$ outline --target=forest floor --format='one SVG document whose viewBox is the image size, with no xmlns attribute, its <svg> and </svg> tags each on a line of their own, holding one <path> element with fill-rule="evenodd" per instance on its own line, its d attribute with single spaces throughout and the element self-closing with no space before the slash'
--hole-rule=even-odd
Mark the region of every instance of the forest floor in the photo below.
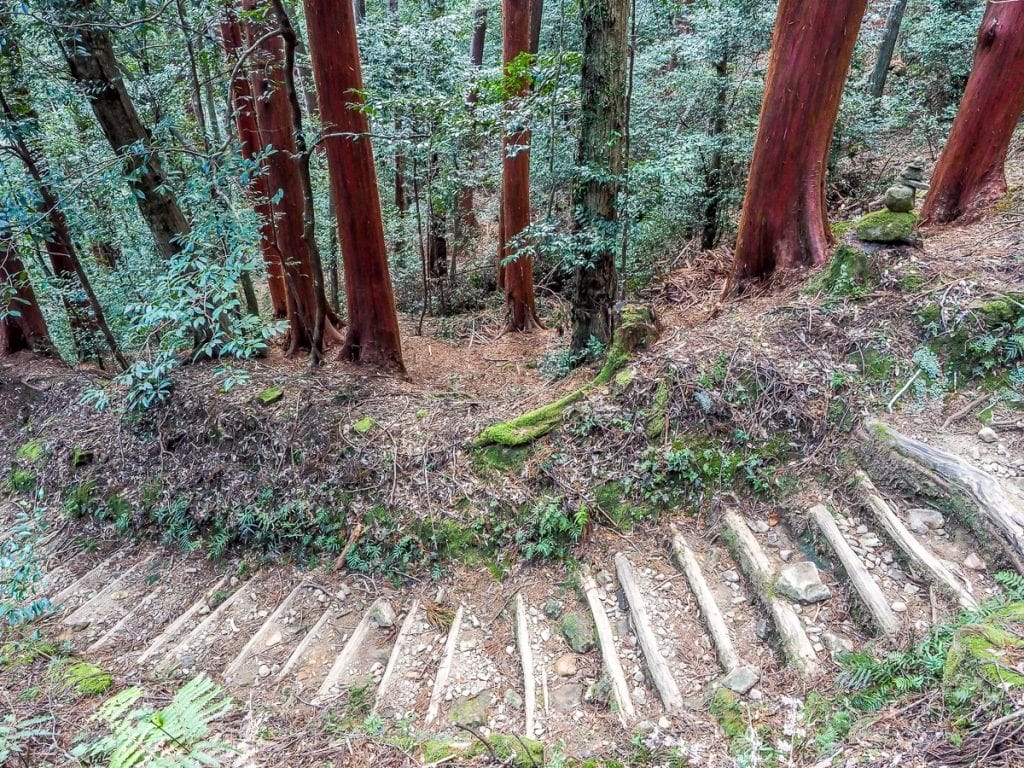
<svg viewBox="0 0 1024 768">
<path fill-rule="evenodd" d="M 728 260 L 724 252 L 689 256 L 639 297 L 654 309 L 661 333 L 609 386 L 594 389 L 569 409 L 561 427 L 523 449 L 475 445 L 480 431 L 584 386 L 596 372 L 587 366 L 556 382 L 545 376 L 564 347 L 560 328 L 506 335 L 498 310 L 427 322 L 420 337 L 414 319 L 404 321 L 405 380 L 331 360 L 319 370 L 277 354 L 239 365 L 248 379 L 223 392 L 210 365 L 193 365 L 177 373 L 171 402 L 137 417 L 91 410 L 80 399 L 106 380 L 26 356 L 0 363 L 0 451 L 10 498 L 43 506 L 52 526 L 70 534 L 56 561 L 70 582 L 98 564 L 118 575 L 149 553 L 179 579 L 167 587 L 176 611 L 187 605 L 205 576 L 265 574 L 252 611 L 231 620 L 225 643 L 256 629 L 299 577 L 357 601 L 336 619 L 348 638 L 361 614 L 383 598 L 396 606 L 434 665 L 444 654 L 444 635 L 416 605 L 466 609 L 442 720 L 460 703 L 493 689 L 492 707 L 478 724 L 411 731 L 403 713 L 423 715 L 433 673 L 396 652 L 399 682 L 380 722 L 349 693 L 342 704 L 312 706 L 302 685 L 287 694 L 220 676 L 242 703 L 217 725 L 218 739 L 244 747 L 238 765 L 498 765 L 501 755 L 427 751 L 430 733 L 476 741 L 482 732 L 522 731 L 522 673 L 514 602 L 523 597 L 543 703 L 534 736 L 546 746 L 548 766 L 568 756 L 600 765 L 1024 765 L 1021 728 L 1008 734 L 987 700 L 971 718 L 950 703 L 949 682 L 939 679 L 880 697 L 875 708 L 859 708 L 832 646 L 908 653 L 936 626 L 956 626 L 959 608 L 911 567 L 891 567 L 893 546 L 858 548 L 904 622 L 895 636 L 872 638 L 839 571 L 818 560 L 833 599 L 799 612 L 821 663 L 820 675 L 801 676 L 761 628 L 772 596 L 737 576 L 739 558 L 722 526 L 723 510 L 740 510 L 777 568 L 795 551 L 815 560 L 798 518 L 819 501 L 839 511 L 840 528 L 863 543 L 870 514 L 851 489 L 850 474 L 871 435 L 860 424 L 870 416 L 980 466 L 1016 498 L 1024 499 L 1024 422 L 1003 372 L 1012 366 L 1011 339 L 1024 328 L 1024 209 L 1015 196 L 982 223 L 924 231 L 919 244 L 874 250 L 863 264 L 722 302 Z M 567 662 L 556 614 L 586 605 L 574 590 L 582 564 L 593 567 L 638 714 L 627 726 L 589 696 L 601 673 L 603 648 L 578 651 L 567 683 L 545 671 Z M 52 714 L 61 727 L 34 741 L 28 764 L 80 764 L 68 752 L 100 700 L 61 693 L 44 657 L 13 665 L 7 653 L 0 695 L 20 718 Z M 713 682 L 721 675 L 694 602 L 668 554 L 674 524 L 693 546 L 732 629 L 740 656 L 760 667 L 760 682 L 742 697 L 721 697 Z M 682 708 L 662 707 L 631 632 L 630 604 L 612 588 L 617 552 L 630 559 L 684 699 Z M 153 676 L 125 655 L 128 639 L 94 652 L 61 621 L 44 619 L 40 631 L 113 673 L 116 688 L 139 683 L 162 705 L 175 689 L 174 677 Z M 929 547 L 953 564 L 999 559 L 988 542 L 951 523 L 923 537 Z M 999 593 L 988 567 L 958 569 L 963 583 L 980 597 Z M 187 668 L 218 672 L 239 648 L 216 654 L 189 648 Z M 363 661 L 378 682 L 397 629 L 384 632 Z M 144 537 L 118 566 L 102 560 L 137 532 Z M 1022 690 L 1006 685 L 1007 694 L 1021 724 Z M 312 602 L 293 607 L 300 623 L 320 609 Z M 343 576 L 330 566 L 348 542 Z M 1024 167 L 1014 160 L 1010 180 L 1019 189 Z"/>
</svg>

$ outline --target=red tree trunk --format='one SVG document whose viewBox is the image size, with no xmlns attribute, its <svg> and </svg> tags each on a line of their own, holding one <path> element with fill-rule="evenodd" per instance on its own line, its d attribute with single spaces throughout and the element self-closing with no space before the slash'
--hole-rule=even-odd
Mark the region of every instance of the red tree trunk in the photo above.
<svg viewBox="0 0 1024 768">
<path fill-rule="evenodd" d="M 524 244 L 520 242 L 510 245 L 530 224 L 529 170 L 531 133 L 528 128 L 521 128 L 504 137 L 502 164 L 502 235 L 501 250 L 504 262 L 521 250 Z M 499 271 L 499 282 L 504 288 L 508 313 L 508 328 L 512 331 L 526 331 L 539 324 L 536 313 L 532 270 L 533 264 L 532 255 L 522 253 L 513 261 L 505 264 L 505 268 Z M 507 74 L 510 70 L 509 65 L 522 53 L 529 52 L 531 25 L 531 0 L 503 0 L 503 60 Z M 528 94 L 530 83 L 524 76 L 516 85 L 508 106 L 514 108 L 518 99 Z"/>
<path fill-rule="evenodd" d="M 256 106 L 256 117 L 262 147 L 272 146 L 274 151 L 264 159 L 273 222 L 287 290 L 287 314 L 289 325 L 289 338 L 285 353 L 290 356 L 313 347 L 317 300 L 310 255 L 303 237 L 303 188 L 296 160 L 296 149 L 290 104 L 284 80 L 284 43 L 279 35 L 264 40 L 260 45 L 255 67 L 251 74 L 251 88 Z M 248 24 L 246 32 L 252 46 L 268 29 L 262 24 Z M 257 0 L 242 0 L 244 10 L 253 10 L 263 4 Z M 330 325 L 334 318 L 327 318 Z"/>
<path fill-rule="evenodd" d="M 278 319 L 287 317 L 287 302 L 281 255 L 277 242 L 273 216 L 270 205 L 271 192 L 267 175 L 260 174 L 253 177 L 250 188 L 253 198 L 253 206 L 261 221 L 260 230 L 260 247 L 267 270 L 269 290 L 273 314 Z M 240 142 L 242 156 L 250 161 L 264 151 L 258 127 L 251 87 L 244 64 L 231 84 L 231 98 L 236 130 Z M 221 23 L 222 42 L 229 63 L 233 65 L 244 48 L 241 26 L 233 13 L 229 12 Z"/>
<path fill-rule="evenodd" d="M 0 232 L 0 297 L 4 302 L 0 307 L 0 355 L 7 355 L 26 350 L 49 354 L 54 351 L 42 313 L 22 262 L 9 232 Z"/>
<path fill-rule="evenodd" d="M 922 210 L 922 221 L 936 223 L 977 219 L 986 208 L 1006 194 L 1007 188 L 1004 166 L 1011 138 L 1024 110 L 1024 1 L 1007 2 L 989 2 L 978 33 L 972 71 L 949 137 L 933 175 L 931 186 Z"/>
<path fill-rule="evenodd" d="M 827 260 L 830 241 L 825 202 L 826 162 L 844 84 L 867 0 L 781 0 L 774 32 L 760 122 L 743 205 L 735 254 L 734 278 L 740 281 L 768 278 L 777 270 L 820 264 Z"/>
<path fill-rule="evenodd" d="M 361 95 L 363 85 L 353 10 L 349 2 L 333 0 L 305 0 L 308 37 L 326 139 L 326 152 L 344 267 L 349 319 L 342 357 L 357 362 L 371 362 L 403 371 L 400 334 L 388 264 L 376 175 L 368 124 Z"/>
</svg>

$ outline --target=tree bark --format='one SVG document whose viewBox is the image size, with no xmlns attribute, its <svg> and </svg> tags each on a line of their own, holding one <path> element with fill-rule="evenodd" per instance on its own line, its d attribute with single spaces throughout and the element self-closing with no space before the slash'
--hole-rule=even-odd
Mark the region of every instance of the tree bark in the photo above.
<svg viewBox="0 0 1024 768">
<path fill-rule="evenodd" d="M 0 355 L 5 356 L 24 350 L 52 356 L 55 350 L 49 336 L 46 324 L 35 295 L 9 229 L 1 229 L 0 234 L 0 299 L 4 300 L 0 308 Z"/>
<path fill-rule="evenodd" d="M 530 0 L 530 37 L 529 52 L 536 57 L 539 51 L 539 42 L 543 16 L 544 0 Z"/>
<path fill-rule="evenodd" d="M 342 357 L 355 362 L 369 362 L 403 372 L 400 332 L 388 264 L 378 188 L 367 117 L 363 108 L 363 84 L 353 11 L 350 3 L 327 0 L 305 0 L 307 30 L 325 134 L 326 153 L 343 261 L 349 319 Z"/>
<path fill-rule="evenodd" d="M 520 242 L 510 245 L 530 224 L 530 130 L 524 126 L 513 129 L 503 140 L 502 169 L 502 233 L 501 248 L 503 268 L 498 273 L 505 292 L 508 315 L 508 330 L 513 331 L 527 331 L 540 324 L 536 314 L 532 269 L 533 265 L 532 255 L 522 252 L 525 244 Z M 511 72 L 510 64 L 523 53 L 529 53 L 530 37 L 530 0 L 503 0 L 503 60 L 506 76 Z M 512 113 L 530 90 L 529 77 L 522 77 L 513 87 L 505 108 Z"/>
<path fill-rule="evenodd" d="M 894 0 L 887 20 L 887 24 L 879 51 L 869 82 L 870 93 L 876 100 L 882 96 L 907 5 L 908 0 Z"/>
<path fill-rule="evenodd" d="M 461 249 L 469 231 L 477 229 L 479 225 L 475 213 L 474 188 L 473 183 L 462 183 L 457 193 L 454 240 L 457 248 Z M 470 48 L 469 64 L 472 68 L 478 69 L 482 66 L 486 35 L 487 9 L 483 4 L 474 9 L 474 22 Z M 466 97 L 467 110 L 473 115 L 478 96 L 475 86 Z M 475 166 L 474 157 L 478 142 L 472 139 L 468 160 L 469 170 Z"/>
<path fill-rule="evenodd" d="M 922 220 L 926 223 L 968 222 L 979 218 L 987 208 L 1006 194 L 1005 161 L 1012 136 L 1024 110 L 1024 2 L 990 2 L 979 29 L 971 74 L 949 137 L 932 177 L 931 186 L 922 209 Z"/>
<path fill-rule="evenodd" d="M 821 264 L 827 259 L 831 236 L 826 222 L 825 191 L 827 156 L 839 107 L 839 103 L 857 35 L 866 7 L 866 0 L 836 0 L 827 3 L 814 0 L 780 0 L 760 120 L 738 234 L 733 271 L 734 281 L 766 279 L 777 271 Z"/>
<path fill-rule="evenodd" d="M 722 144 L 727 128 L 727 106 L 728 62 L 724 57 L 715 63 L 717 90 L 711 134 L 715 143 L 710 162 L 705 169 L 705 193 L 704 222 L 702 227 L 701 246 L 704 251 L 713 248 L 718 244 L 720 228 L 719 223 L 723 186 L 722 182 L 723 160 Z"/>
<path fill-rule="evenodd" d="M 273 214 L 270 203 L 272 195 L 267 174 L 258 172 L 251 178 L 250 187 L 254 209 L 260 220 L 260 246 L 267 272 L 272 312 L 276 319 L 287 318 L 287 294 L 283 274 L 281 253 L 278 247 Z M 252 90 L 247 68 L 243 65 L 230 86 L 233 115 L 242 155 L 247 160 L 252 162 L 265 151 L 259 130 Z M 242 28 L 234 14 L 229 12 L 221 21 L 221 38 L 228 62 L 233 66 L 244 48 Z"/>
<path fill-rule="evenodd" d="M 581 20 L 584 38 L 581 80 L 581 121 L 577 166 L 585 172 L 576 187 L 574 206 L 577 212 L 575 227 L 583 264 L 575 268 L 572 309 L 572 349 L 583 351 L 592 337 L 607 345 L 611 341 L 617 280 L 615 261 L 618 243 L 618 198 L 623 157 L 622 149 L 626 117 L 627 38 L 630 7 L 629 0 L 589 0 L 581 5 Z"/>
<path fill-rule="evenodd" d="M 115 153 L 122 157 L 125 175 L 141 213 L 154 238 L 157 249 L 163 258 L 169 259 L 181 250 L 180 240 L 189 233 L 188 223 L 174 195 L 169 190 L 169 184 L 158 155 L 152 145 L 150 133 L 142 123 L 125 87 L 108 32 L 99 26 L 75 28 L 73 18 L 68 24 L 74 31 L 62 39 L 62 46 L 71 74 L 88 100 L 102 131 Z M 145 154 L 137 151 L 140 145 L 146 149 Z"/>
<path fill-rule="evenodd" d="M 327 304 L 318 297 L 317 281 L 322 287 L 323 277 L 316 264 L 315 243 L 308 238 L 306 217 L 312 215 L 305 203 L 302 156 L 296 142 L 300 132 L 295 130 L 295 113 L 286 80 L 291 74 L 285 60 L 286 46 L 281 34 L 265 38 L 259 45 L 258 65 L 249 76 L 254 98 L 261 145 L 274 149 L 264 160 L 270 194 L 270 204 L 287 292 L 287 315 L 290 330 L 285 354 L 293 356 L 304 350 L 310 351 L 316 361 L 321 356 L 323 323 L 318 321 L 318 309 Z M 266 23 L 249 22 L 246 32 L 252 46 L 271 29 Z M 248 11 L 267 6 L 262 0 L 243 0 L 242 7 Z"/>
</svg>

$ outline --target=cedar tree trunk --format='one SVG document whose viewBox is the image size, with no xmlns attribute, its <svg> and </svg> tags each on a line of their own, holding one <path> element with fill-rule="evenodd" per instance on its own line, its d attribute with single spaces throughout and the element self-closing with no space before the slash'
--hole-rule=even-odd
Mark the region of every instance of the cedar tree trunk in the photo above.
<svg viewBox="0 0 1024 768">
<path fill-rule="evenodd" d="M 508 330 L 513 331 L 526 331 L 540 324 L 536 314 L 532 269 L 534 261 L 529 253 L 520 253 L 511 263 L 507 260 L 526 245 L 522 242 L 512 243 L 530 224 L 530 190 L 529 186 L 531 133 L 528 128 L 518 127 L 504 137 L 502 159 L 502 191 L 501 248 L 503 268 L 499 272 L 499 281 L 505 290 L 508 313 Z M 529 52 L 531 0 L 503 0 L 503 61 L 507 77 L 512 63 L 521 54 Z M 512 94 L 506 106 L 509 114 L 516 108 L 520 99 L 528 94 L 530 86 L 529 78 L 523 77 L 512 88 Z"/>
<path fill-rule="evenodd" d="M 885 31 L 876 62 L 869 81 L 869 89 L 872 96 L 877 99 L 882 96 L 907 5 L 908 0 L 894 0 L 888 17 Z"/>
<path fill-rule="evenodd" d="M 739 227 L 734 264 L 734 279 L 740 282 L 771 277 L 774 271 L 821 264 L 827 259 L 830 241 L 825 205 L 826 163 L 842 92 L 867 0 L 781 0 L 778 10 L 759 125 Z"/>
<path fill-rule="evenodd" d="M 353 11 L 350 3 L 328 0 L 305 0 L 309 44 L 325 133 L 326 153 L 343 261 L 349 320 L 342 356 L 351 361 L 368 362 L 403 371 L 400 334 L 387 258 L 378 188 L 367 117 L 363 109 L 363 84 Z"/>
<path fill-rule="evenodd" d="M 0 298 L 4 302 L 0 307 L 0 355 L 7 355 L 26 350 L 49 355 L 54 354 L 54 349 L 34 292 L 9 230 L 1 230 L 0 235 Z"/>
<path fill-rule="evenodd" d="M 986 208 L 1006 194 L 1007 188 L 1004 166 L 1009 144 L 1024 109 L 1024 2 L 1017 0 L 1013 2 L 989 2 L 978 33 L 972 71 L 949 137 L 932 177 L 931 186 L 922 210 L 922 221 L 934 223 L 976 220 Z"/>
<path fill-rule="evenodd" d="M 575 227 L 582 251 L 579 258 L 586 263 L 575 268 L 572 307 L 572 349 L 583 350 L 592 336 L 607 345 L 612 338 L 616 280 L 615 256 L 618 250 L 617 227 L 618 217 L 617 204 L 622 168 L 626 113 L 627 43 L 629 0 L 588 0 L 581 5 L 583 44 L 581 99 L 582 115 L 578 151 L 577 166 L 586 172 L 576 187 L 574 206 L 577 212 Z"/>
<path fill-rule="evenodd" d="M 267 174 L 259 173 L 253 175 L 250 185 L 254 208 L 260 220 L 260 247 L 266 267 L 273 315 L 278 319 L 287 318 L 287 302 L 281 255 L 278 244 L 270 202 L 272 195 Z M 231 100 L 235 127 L 239 139 L 242 156 L 251 162 L 265 150 L 259 131 L 251 85 L 243 64 L 231 85 Z M 228 62 L 233 66 L 244 48 L 241 26 L 234 14 L 229 12 L 221 22 L 221 36 Z"/>
</svg>

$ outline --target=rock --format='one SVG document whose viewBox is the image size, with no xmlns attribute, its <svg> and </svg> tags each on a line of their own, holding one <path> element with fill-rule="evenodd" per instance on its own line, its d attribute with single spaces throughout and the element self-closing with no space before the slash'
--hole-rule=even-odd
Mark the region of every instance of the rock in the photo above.
<svg viewBox="0 0 1024 768">
<path fill-rule="evenodd" d="M 389 601 L 384 600 L 377 603 L 373 608 L 370 615 L 371 620 L 378 628 L 389 628 L 395 625 L 396 615 L 393 607 Z"/>
<path fill-rule="evenodd" d="M 554 666 L 555 674 L 561 677 L 572 677 L 577 673 L 578 669 L 577 657 L 573 654 L 564 654 L 557 659 Z"/>
<path fill-rule="evenodd" d="M 914 508 L 907 511 L 907 521 L 908 527 L 912 532 L 920 534 L 926 534 L 930 531 L 942 528 L 944 524 L 944 519 L 941 513 L 929 508 Z"/>
<path fill-rule="evenodd" d="M 503 698 L 504 704 L 509 708 L 515 710 L 521 710 L 523 706 L 523 700 L 519 693 L 515 690 L 510 688 L 505 691 Z"/>
<path fill-rule="evenodd" d="M 553 599 L 546 602 L 543 608 L 544 615 L 548 618 L 556 621 L 562 615 L 562 605 L 557 601 Z"/>
<path fill-rule="evenodd" d="M 269 666 L 265 664 L 261 664 L 258 669 L 258 674 L 260 678 L 264 678 L 269 676 L 271 674 L 271 670 Z"/>
<path fill-rule="evenodd" d="M 550 692 L 550 697 L 552 706 L 556 711 L 563 712 L 570 712 L 581 705 L 583 697 L 583 685 L 574 683 L 569 683 L 553 688 Z"/>
<path fill-rule="evenodd" d="M 748 520 L 747 525 L 753 532 L 762 534 L 767 533 L 770 529 L 770 527 L 766 521 L 762 520 L 758 520 L 752 521 Z"/>
<path fill-rule="evenodd" d="M 776 592 L 795 601 L 805 603 L 813 603 L 820 602 L 832 596 L 829 589 L 821 580 L 817 567 L 809 561 L 799 562 L 781 567 L 775 584 Z"/>
<path fill-rule="evenodd" d="M 907 611 L 907 606 L 904 602 L 900 601 L 894 601 L 891 605 L 892 610 L 896 613 L 902 613 Z"/>
<path fill-rule="evenodd" d="M 596 648 L 594 629 L 590 618 L 578 612 L 570 612 L 563 617 L 560 625 L 561 633 L 569 646 L 575 653 L 586 653 Z"/>
<path fill-rule="evenodd" d="M 866 215 L 857 221 L 855 225 L 855 231 L 857 238 L 865 242 L 882 243 L 895 243 L 906 242 L 912 237 L 918 221 L 917 215 L 910 213 L 897 213 L 887 210 L 880 210 Z"/>
<path fill-rule="evenodd" d="M 487 724 L 487 711 L 492 702 L 490 694 L 485 692 L 473 697 L 461 696 L 455 700 L 451 710 L 450 720 L 454 724 L 466 726 L 481 726 Z"/>
<path fill-rule="evenodd" d="M 612 687 L 608 679 L 603 677 L 588 687 L 584 696 L 584 701 L 602 704 L 606 704 L 610 701 L 612 693 Z"/>
<path fill-rule="evenodd" d="M 763 694 L 760 689 L 754 688 L 748 694 L 749 698 L 753 701 L 759 701 L 763 699 Z"/>
<path fill-rule="evenodd" d="M 781 549 L 779 552 L 780 559 L 784 562 L 788 562 L 791 558 L 793 553 L 792 550 L 786 549 Z"/>
<path fill-rule="evenodd" d="M 668 718 L 663 715 L 659 718 L 658 723 L 658 728 L 664 731 L 671 727 L 671 722 Z"/>
<path fill-rule="evenodd" d="M 760 671 L 752 666 L 746 665 L 740 665 L 723 677 L 721 681 L 724 686 L 737 694 L 744 695 L 756 685 L 760 678 Z"/>
<path fill-rule="evenodd" d="M 645 689 L 637 685 L 632 692 L 632 697 L 635 704 L 642 707 L 647 705 L 647 693 Z"/>
<path fill-rule="evenodd" d="M 771 628 L 767 620 L 763 618 L 759 618 L 755 626 L 755 635 L 762 641 L 767 639 L 771 633 Z"/>
<path fill-rule="evenodd" d="M 884 203 L 886 208 L 890 211 L 896 213 L 905 213 L 912 212 L 914 208 L 915 194 L 915 190 L 902 184 L 897 184 L 887 189 L 885 194 Z"/>
<path fill-rule="evenodd" d="M 613 583 L 613 578 L 610 572 L 602 569 L 595 574 L 595 579 L 598 584 L 607 586 Z"/>
<path fill-rule="evenodd" d="M 832 632 L 826 632 L 821 635 L 821 642 L 829 652 L 834 657 L 853 652 L 854 648 L 853 642 L 849 639 L 839 634 Z"/>
<path fill-rule="evenodd" d="M 976 553 L 971 552 L 964 558 L 963 565 L 970 570 L 981 571 L 987 570 L 987 565 Z"/>
<path fill-rule="evenodd" d="M 731 583 L 737 583 L 740 578 L 736 570 L 728 570 L 723 573 L 723 578 L 726 582 Z"/>
<path fill-rule="evenodd" d="M 994 443 L 998 440 L 998 434 L 990 427 L 987 426 L 980 429 L 977 436 L 984 442 L 989 444 Z"/>
</svg>

